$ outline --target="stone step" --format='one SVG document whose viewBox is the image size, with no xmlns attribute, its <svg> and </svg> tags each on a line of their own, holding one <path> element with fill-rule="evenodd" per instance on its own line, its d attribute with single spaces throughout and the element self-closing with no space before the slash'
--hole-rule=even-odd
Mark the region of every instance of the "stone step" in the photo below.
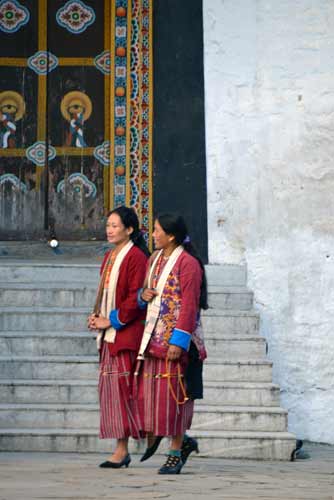
<svg viewBox="0 0 334 500">
<path fill-rule="evenodd" d="M 295 436 L 287 432 L 258 432 L 236 431 L 198 430 L 189 433 L 199 440 L 200 456 L 214 456 L 224 458 L 267 460 L 290 460 L 291 454 L 297 445 Z M 110 440 L 99 440 L 97 430 L 85 429 L 55 429 L 51 428 L 41 429 L 27 429 L 23 428 L 11 429 L 5 428 L 0 430 L 0 450 L 5 451 L 41 451 L 85 453 L 90 452 L 97 452 L 110 453 L 111 445 Z M 130 440 L 130 453 L 141 453 L 145 448 L 145 442 Z M 159 449 L 159 453 L 163 453 L 167 448 L 169 440 L 164 440 Z"/>
<path fill-rule="evenodd" d="M 87 262 L 91 264 L 94 260 L 103 256 L 110 246 L 106 240 L 82 241 L 66 241 L 62 240 L 59 247 L 60 251 L 56 252 L 47 244 L 47 241 L 0 241 L 0 253 L 1 261 L 14 262 L 19 264 L 29 262 L 33 264 L 43 261 L 49 264 L 66 263 L 68 264 L 81 262 Z"/>
<path fill-rule="evenodd" d="M 193 419 L 192 430 L 220 430 L 228 431 L 230 430 L 272 432 L 287 431 L 287 411 L 279 407 L 248 407 L 244 406 L 208 405 L 196 405 Z"/>
<path fill-rule="evenodd" d="M 93 307 L 96 296 L 96 287 L 88 286 L 82 282 L 59 282 L 53 281 L 51 282 L 15 283 L 0 283 L 0 303 L 3 308 L 7 306 L 26 307 L 40 306 L 45 307 Z"/>
<path fill-rule="evenodd" d="M 234 310 L 226 310 L 211 308 L 201 313 L 201 320 L 206 337 L 210 332 L 217 332 L 218 334 L 229 335 L 235 334 L 240 335 L 257 335 L 259 331 L 259 313 L 253 310 L 246 311 Z"/>
<path fill-rule="evenodd" d="M 205 266 L 207 281 L 210 286 L 245 286 L 247 282 L 247 271 L 246 266 L 242 265 L 227 264 L 213 265 L 215 264 L 210 264 Z"/>
<path fill-rule="evenodd" d="M 7 282 L 0 282 L 0 303 L 2 307 L 10 306 L 25 307 L 41 306 L 44 307 L 84 307 L 91 308 L 95 302 L 97 287 L 95 283 L 90 284 L 83 281 L 72 282 L 64 281 L 53 281 L 51 282 L 36 281 L 29 283 Z M 208 300 L 211 308 L 248 310 L 252 308 L 253 298 L 253 294 L 245 287 L 232 287 L 210 286 L 208 294 Z"/>
<path fill-rule="evenodd" d="M 43 331 L 86 331 L 87 317 L 92 309 L 79 307 L 74 308 L 70 307 L 8 307 L 0 307 L 0 331 L 24 331 L 28 330 Z M 253 311 L 223 310 L 210 309 L 203 311 L 202 318 L 202 322 L 205 333 L 216 332 L 225 335 L 237 334 L 242 335 L 254 335 L 258 334 L 259 324 L 259 316 L 257 312 Z"/>
<path fill-rule="evenodd" d="M 96 356 L 14 356 L 8 357 L 0 356 L 0 379 L 21 379 L 25 378 L 30 379 L 61 379 L 66 378 L 81 379 L 92 379 L 97 380 L 98 374 L 98 357 L 96 353 Z"/>
<path fill-rule="evenodd" d="M 50 262 L 41 260 L 36 262 L 31 260 L 23 261 L 13 261 L 7 260 L 0 260 L 0 280 L 4 283 L 11 283 L 15 282 L 22 283 L 32 283 L 36 281 L 41 282 L 52 283 L 55 277 L 57 281 L 76 282 L 80 281 L 86 284 L 89 283 L 95 286 L 98 284 L 100 264 L 86 259 L 79 263 L 74 261 L 64 262 Z"/>
<path fill-rule="evenodd" d="M 54 404 L 0 404 L 0 428 L 16 428 L 20 427 L 31 428 L 72 428 L 76 426 L 83 428 L 99 428 L 99 405 L 75 404 L 64 405 Z M 233 407 L 200 405 L 195 409 L 192 427 L 193 431 L 203 429 L 208 430 L 212 429 L 219 430 L 233 430 L 273 432 L 285 431 L 287 427 L 287 412 L 281 408 Z"/>
<path fill-rule="evenodd" d="M 208 381 L 233 382 L 272 382 L 272 362 L 264 359 L 262 360 L 250 360 L 230 361 L 209 357 L 204 364 L 203 374 L 204 380 Z"/>
<path fill-rule="evenodd" d="M 280 387 L 277 385 L 270 382 L 226 382 L 210 381 L 204 380 L 204 402 L 208 404 L 223 404 L 231 406 L 239 406 L 243 405 L 252 406 L 279 406 L 280 402 Z"/>
<path fill-rule="evenodd" d="M 241 310 L 250 310 L 253 305 L 253 293 L 245 287 L 232 287 L 210 286 L 209 284 L 208 291 L 208 301 L 210 308 L 228 310 L 234 309 Z"/>
<path fill-rule="evenodd" d="M 211 336 L 210 333 L 205 336 L 205 342 L 209 358 L 212 356 L 220 356 L 224 359 L 232 360 L 259 359 L 264 359 L 266 355 L 266 340 L 264 337 L 247 335 L 242 336 L 238 335 L 230 336 L 224 335 L 226 336 L 221 335 Z"/>
<path fill-rule="evenodd" d="M 76 281 L 97 283 L 99 275 L 100 264 L 102 260 L 102 254 L 101 257 L 89 258 L 85 258 L 81 259 L 76 256 L 72 259 L 54 256 L 49 259 L 32 260 L 8 259 L 0 259 L 0 281 L 7 282 L 31 283 L 37 280 L 51 283 L 57 276 L 57 280 L 61 280 L 71 282 Z M 213 286 L 245 286 L 247 281 L 247 274 L 246 267 L 242 265 L 235 265 L 223 264 L 221 265 L 207 265 L 205 266 L 208 283 Z"/>
<path fill-rule="evenodd" d="M 4 308 L 0 307 L 0 331 L 21 331 L 30 330 L 41 331 L 51 330 L 60 331 L 84 331 L 87 326 L 87 320 L 88 314 L 92 311 L 87 308 L 68 308 L 46 307 L 8 307 Z"/>
<path fill-rule="evenodd" d="M 45 331 L 39 332 L 33 331 L 13 332 L 5 331 L 0 333 L 0 351 L 3 356 L 16 355 L 41 356 L 42 355 L 65 355 L 68 353 L 74 353 L 77 355 L 96 355 L 96 346 L 94 334 L 88 331 L 84 332 L 51 332 Z M 220 356 L 224 359 L 232 360 L 251 359 L 264 359 L 266 352 L 266 342 L 264 338 L 259 336 L 253 337 L 248 335 L 242 336 L 213 336 L 209 335 L 206 339 L 206 345 L 209 355 Z"/>
<path fill-rule="evenodd" d="M 276 460 L 281 460 L 290 461 L 292 452 L 296 449 L 296 439 L 294 435 L 288 432 L 260 432 L 238 431 L 199 430 L 189 432 L 190 435 L 198 439 L 201 456 L 216 457 L 234 459 Z"/>
<path fill-rule="evenodd" d="M 56 332 L 44 331 L 38 332 L 34 331 L 12 332 L 0 332 L 0 351 L 3 356 L 8 356 L 12 355 L 17 356 L 28 355 L 26 356 L 61 355 L 65 355 L 69 353 L 74 353 L 79 356 L 89 355 L 93 356 L 97 354 L 97 349 L 95 335 L 87 330 L 86 332 L 75 332 L 71 331 L 65 332 Z"/>
<path fill-rule="evenodd" d="M 54 380 L 50 379 L 0 379 L 0 401 L 12 404 L 33 403 L 85 404 L 98 404 L 98 375 L 96 372 L 96 376 L 90 380 L 81 379 L 58 379 Z"/>
<path fill-rule="evenodd" d="M 0 356 L 0 379 L 6 379 L 10 378 L 17 379 L 27 378 L 34 379 L 55 379 L 59 378 L 90 379 L 96 379 L 98 372 L 97 353 L 96 356 L 7 356 Z M 212 358 L 210 358 L 205 362 L 204 369 L 204 379 L 208 381 L 224 381 L 271 382 L 272 370 L 272 363 L 266 360 L 256 360 L 235 362 Z"/>
<path fill-rule="evenodd" d="M 84 403 L 94 404 L 98 403 L 97 376 L 96 379 L 88 380 L 46 380 L 20 379 L 16 380 L 10 379 L 4 379 L 0 380 L 0 401 L 11 404 L 34 403 L 85 404 Z M 222 404 L 230 406 L 254 406 L 277 407 L 280 403 L 280 386 L 269 383 L 233 382 L 213 382 L 204 380 L 204 400 L 198 400 L 196 405 L 207 404 Z"/>
</svg>

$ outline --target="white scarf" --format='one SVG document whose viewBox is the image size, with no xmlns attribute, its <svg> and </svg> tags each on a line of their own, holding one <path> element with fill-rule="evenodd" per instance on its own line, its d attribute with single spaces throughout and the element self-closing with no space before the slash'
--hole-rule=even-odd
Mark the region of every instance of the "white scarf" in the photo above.
<svg viewBox="0 0 334 500">
<path fill-rule="evenodd" d="M 152 301 L 148 303 L 145 327 L 139 351 L 137 359 L 144 359 L 144 354 L 150 340 L 160 313 L 162 294 L 168 277 L 180 255 L 185 250 L 181 244 L 172 252 L 161 274 L 156 287 L 157 294 Z M 151 287 L 152 283 L 152 276 L 159 258 L 164 250 L 160 250 L 153 263 L 150 270 L 148 280 L 148 287 Z"/>
<path fill-rule="evenodd" d="M 109 279 L 108 289 L 104 289 L 103 292 L 101 307 L 101 315 L 107 318 L 109 318 L 111 311 L 116 308 L 116 290 L 119 274 L 120 267 L 123 261 L 127 254 L 131 249 L 134 243 L 130 240 L 121 250 L 118 254 L 112 267 Z M 114 343 L 115 341 L 117 331 L 111 326 L 105 331 L 104 340 L 109 343 Z M 97 346 L 100 350 L 103 332 L 99 332 L 97 336 Z"/>
</svg>

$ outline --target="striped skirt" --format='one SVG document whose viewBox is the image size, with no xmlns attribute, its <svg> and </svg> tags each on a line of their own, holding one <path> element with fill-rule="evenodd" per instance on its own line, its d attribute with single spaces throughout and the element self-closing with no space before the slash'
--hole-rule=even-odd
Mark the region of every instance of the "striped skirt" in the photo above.
<svg viewBox="0 0 334 500">
<path fill-rule="evenodd" d="M 108 348 L 108 344 L 105 341 L 102 346 L 100 366 L 99 387 L 100 413 L 100 439 L 113 438 L 119 439 L 131 436 L 135 438 L 139 438 L 139 427 L 136 418 L 132 396 L 132 384 L 134 365 L 136 358 L 136 353 L 131 351 L 124 351 L 120 352 L 115 356 L 111 356 Z"/>
<path fill-rule="evenodd" d="M 140 424 L 142 432 L 151 432 L 157 436 L 174 436 L 184 434 L 191 426 L 194 404 L 193 400 L 189 400 L 184 404 L 176 404 L 185 399 L 179 382 L 177 362 L 169 362 L 168 366 L 168 370 L 171 375 L 168 383 L 168 378 L 163 376 L 166 372 L 166 363 L 164 359 L 148 357 L 144 361 L 138 376 L 137 401 Z M 185 366 L 180 365 L 180 371 L 183 376 L 186 367 Z"/>
</svg>

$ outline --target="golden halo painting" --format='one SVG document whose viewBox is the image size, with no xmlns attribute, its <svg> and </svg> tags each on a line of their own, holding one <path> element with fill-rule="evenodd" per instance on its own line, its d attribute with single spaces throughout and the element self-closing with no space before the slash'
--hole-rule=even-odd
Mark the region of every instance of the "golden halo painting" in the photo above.
<svg viewBox="0 0 334 500">
<path fill-rule="evenodd" d="M 21 119 L 25 113 L 25 102 L 21 94 L 15 91 L 4 91 L 0 93 L 0 148 L 16 148 L 16 143 L 15 137 L 16 131 L 16 125 L 15 123 Z"/>
<path fill-rule="evenodd" d="M 84 139 L 83 128 L 84 122 L 88 120 L 92 112 L 92 103 L 88 95 L 79 91 L 70 91 L 62 98 L 61 105 L 61 111 L 62 115 L 70 124 L 70 128 L 66 140 L 66 145 L 72 147 L 86 147 L 87 145 Z"/>
</svg>

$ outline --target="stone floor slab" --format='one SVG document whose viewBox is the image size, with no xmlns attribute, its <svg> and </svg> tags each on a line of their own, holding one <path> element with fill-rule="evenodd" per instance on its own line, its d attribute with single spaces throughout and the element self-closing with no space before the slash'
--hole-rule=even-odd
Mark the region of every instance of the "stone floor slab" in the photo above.
<svg viewBox="0 0 334 500">
<path fill-rule="evenodd" d="M 307 460 L 298 460 L 294 462 L 268 462 L 197 458 L 191 456 L 180 476 L 159 476 L 156 472 L 164 459 L 161 455 L 141 464 L 138 456 L 133 456 L 129 469 L 114 470 L 98 469 L 97 464 L 106 458 L 102 454 L 44 453 L 0 453 L 0 500 L 58 500 L 145 499 L 173 499 L 192 500 L 196 499 L 261 500 L 334 500 L 334 446 L 330 446 L 307 443 L 303 447 L 312 456 Z"/>
</svg>

